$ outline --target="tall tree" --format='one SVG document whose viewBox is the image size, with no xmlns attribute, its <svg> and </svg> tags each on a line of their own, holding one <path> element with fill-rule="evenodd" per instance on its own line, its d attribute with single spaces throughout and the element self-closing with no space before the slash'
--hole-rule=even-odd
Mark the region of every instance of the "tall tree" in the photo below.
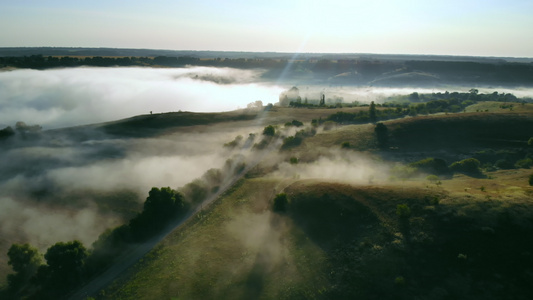
<svg viewBox="0 0 533 300">
<path fill-rule="evenodd" d="M 9 249 L 7 254 L 9 258 L 8 264 L 12 266 L 14 274 L 9 274 L 7 278 L 10 290 L 17 290 L 29 281 L 28 280 L 36 273 L 38 268 L 42 263 L 42 256 L 36 248 L 28 244 L 18 244 L 14 243 Z"/>
<path fill-rule="evenodd" d="M 37 274 L 37 281 L 43 288 L 42 292 L 45 298 L 54 298 L 73 288 L 81 282 L 85 274 L 85 260 L 88 256 L 88 252 L 84 245 L 78 240 L 67 242 L 59 242 L 50 247 L 47 251 L 44 256 L 46 260 L 47 264 L 40 267 Z"/>
<path fill-rule="evenodd" d="M 374 101 L 372 101 L 369 108 L 369 118 L 372 123 L 376 123 L 377 119 L 376 109 L 376 105 L 375 105 Z"/>
</svg>

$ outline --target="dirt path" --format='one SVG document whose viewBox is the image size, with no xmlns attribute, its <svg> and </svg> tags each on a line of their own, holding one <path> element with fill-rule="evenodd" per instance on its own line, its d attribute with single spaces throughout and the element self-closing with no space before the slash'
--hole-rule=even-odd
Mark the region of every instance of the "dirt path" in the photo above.
<svg viewBox="0 0 533 300">
<path fill-rule="evenodd" d="M 181 219 L 171 224 L 159 235 L 142 244 L 133 246 L 119 258 L 117 262 L 106 270 L 101 274 L 67 297 L 72 300 L 85 299 L 88 297 L 94 297 L 97 293 L 108 285 L 130 267 L 132 266 L 148 253 L 154 247 L 176 229 L 186 222 L 200 211 L 205 209 L 213 202 L 234 185 L 252 169 L 269 153 L 274 150 L 278 149 L 281 143 L 280 141 L 274 141 L 269 148 L 247 165 L 244 171 L 235 176 L 220 188 L 218 192 L 207 198 L 202 204 L 198 206 Z"/>
</svg>

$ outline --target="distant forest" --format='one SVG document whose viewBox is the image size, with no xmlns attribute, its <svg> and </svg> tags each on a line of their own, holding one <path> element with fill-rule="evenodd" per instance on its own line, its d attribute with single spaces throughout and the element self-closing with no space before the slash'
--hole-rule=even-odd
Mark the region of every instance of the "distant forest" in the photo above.
<svg viewBox="0 0 533 300">
<path fill-rule="evenodd" d="M 331 54 L 317 55 L 306 54 L 294 55 L 275 53 L 247 53 L 231 52 L 175 52 L 183 55 L 162 55 L 150 56 L 149 54 L 168 52 L 153 50 L 140 50 L 136 52 L 103 50 L 99 51 L 72 51 L 65 55 L 45 55 L 41 54 L 15 55 L 19 53 L 32 53 L 42 48 L 37 48 L 30 51 L 22 47 L 18 53 L 14 50 L 8 51 L 4 48 L 0 48 L 0 68 L 21 68 L 42 69 L 85 66 L 106 67 L 122 66 L 167 67 L 201 66 L 214 67 L 227 67 L 243 69 L 264 69 L 263 78 L 268 79 L 279 78 L 282 74 L 285 79 L 303 81 L 312 84 L 389 86 L 436 86 L 440 84 L 450 84 L 468 86 L 485 85 L 508 86 L 533 86 L 533 61 L 525 59 L 508 60 L 504 59 L 470 57 L 472 58 L 443 56 L 375 55 L 336 55 Z M 145 56 L 120 56 L 120 54 L 148 54 Z M 43 48 L 42 53 L 53 53 Z"/>
</svg>

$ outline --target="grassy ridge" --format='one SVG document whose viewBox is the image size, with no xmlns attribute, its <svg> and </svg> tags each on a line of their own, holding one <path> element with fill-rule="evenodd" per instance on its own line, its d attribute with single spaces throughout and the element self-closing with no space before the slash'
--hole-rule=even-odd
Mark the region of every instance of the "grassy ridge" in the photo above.
<svg viewBox="0 0 533 300">
<path fill-rule="evenodd" d="M 364 299 L 411 299 L 416 296 L 431 299 L 442 299 L 443 295 L 456 299 L 500 299 L 508 293 L 527 296 L 533 292 L 527 283 L 533 264 L 531 256 L 533 245 L 523 237 L 533 234 L 531 204 L 523 197 L 512 202 L 481 197 L 474 193 L 467 198 L 463 193 L 436 188 L 388 186 L 372 187 L 314 181 L 299 181 L 285 188 L 290 200 L 288 213 L 280 215 L 269 213 L 268 206 L 276 187 L 286 185 L 275 180 L 253 179 L 245 181 L 219 201 L 216 206 L 176 233 L 155 250 L 130 273 L 130 277 L 116 283 L 106 294 L 109 299 L 148 299 L 159 298 L 182 299 L 341 299 L 358 297 Z M 406 219 L 396 214 L 398 204 L 406 204 L 412 213 Z"/>
<path fill-rule="evenodd" d="M 322 266 L 323 256 L 322 251 L 307 239 L 301 231 L 294 228 L 288 218 L 270 213 L 268 209 L 271 196 L 280 182 L 276 180 L 255 179 L 243 181 L 241 185 L 230 191 L 208 211 L 201 214 L 184 228 L 177 231 L 161 245 L 152 251 L 145 260 L 138 265 L 128 278 L 118 282 L 105 293 L 107 299 L 151 299 L 155 298 L 196 299 L 294 299 L 295 295 L 315 295 L 326 283 L 324 279 L 316 275 Z"/>
<path fill-rule="evenodd" d="M 133 270 L 107 290 L 104 299 L 149 299 L 153 298 L 192 299 L 504 299 L 511 295 L 518 299 L 527 299 L 533 296 L 529 282 L 533 273 L 533 243 L 524 238 L 533 234 L 533 207 L 529 200 L 533 191 L 526 183 L 528 170 L 501 170 L 484 179 L 457 175 L 438 186 L 419 179 L 403 181 L 399 186 L 394 183 L 381 186 L 359 186 L 314 180 L 292 182 L 281 179 L 266 179 L 259 174 L 243 181 L 185 227 L 177 231 Z M 533 127 L 531 114 L 514 112 L 494 114 L 468 113 L 407 118 L 387 122 L 391 145 L 396 146 L 408 157 L 412 151 L 438 151 L 460 147 L 464 153 L 483 147 L 524 147 Z M 348 140 L 354 149 L 363 150 L 375 148 L 373 126 L 369 124 L 338 127 L 305 139 L 301 145 L 291 150 L 291 155 L 307 156 L 311 162 L 323 150 Z M 271 213 L 270 202 L 280 191 L 286 192 L 290 202 L 286 213 Z M 285 112 L 281 109 L 269 118 L 281 118 Z M 407 207 L 408 213 L 398 211 L 399 205 Z M 319 114 L 310 110 L 299 110 L 305 113 Z"/>
<path fill-rule="evenodd" d="M 238 111 L 223 113 L 204 113 L 182 112 L 175 112 L 158 114 L 142 115 L 102 125 L 102 129 L 107 133 L 122 136 L 143 137 L 163 133 L 168 130 L 177 127 L 199 125 L 207 125 L 215 123 L 250 120 L 257 117 L 257 112 Z"/>
</svg>

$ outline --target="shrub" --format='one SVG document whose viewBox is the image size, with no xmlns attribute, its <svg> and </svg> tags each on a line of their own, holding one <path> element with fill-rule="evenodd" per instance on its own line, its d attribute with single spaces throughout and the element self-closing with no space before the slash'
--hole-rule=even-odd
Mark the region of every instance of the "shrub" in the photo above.
<svg viewBox="0 0 533 300">
<path fill-rule="evenodd" d="M 398 204 L 396 210 L 396 214 L 402 219 L 406 219 L 410 217 L 411 213 L 411 211 L 408 205 L 406 204 Z"/>
<path fill-rule="evenodd" d="M 267 126 L 266 126 L 263 131 L 263 135 L 270 136 L 274 136 L 275 134 L 275 128 L 271 125 Z"/>
<path fill-rule="evenodd" d="M 252 148 L 252 149 L 257 150 L 262 150 L 266 148 L 269 144 L 269 141 L 265 139 L 262 139 L 259 143 L 255 143 Z"/>
<path fill-rule="evenodd" d="M 299 127 L 303 126 L 303 123 L 297 120 L 292 120 L 294 121 L 290 122 L 291 126 Z"/>
<path fill-rule="evenodd" d="M 441 175 L 448 174 L 450 173 L 450 169 L 448 167 L 446 163 L 443 159 L 435 158 L 427 158 L 422 160 L 409 164 L 409 166 L 414 168 L 421 172 L 427 173 L 430 174 Z"/>
<path fill-rule="evenodd" d="M 233 141 L 226 143 L 222 146 L 226 147 L 224 148 L 228 148 L 232 149 L 238 146 L 243 139 L 244 138 L 240 135 L 233 140 Z"/>
<path fill-rule="evenodd" d="M 515 167 L 520 168 L 524 168 L 526 169 L 531 167 L 532 165 L 533 167 L 533 160 L 530 158 L 527 158 L 519 160 L 515 163 Z"/>
<path fill-rule="evenodd" d="M 470 158 L 455 162 L 450 166 L 450 167 L 452 171 L 462 173 L 469 175 L 472 175 L 477 176 L 481 175 L 480 163 L 479 160 L 473 158 Z"/>
<path fill-rule="evenodd" d="M 497 167 L 499 169 L 513 169 L 514 167 L 513 163 L 505 159 L 500 159 L 495 163 L 495 167 Z"/>
<path fill-rule="evenodd" d="M 439 177 L 435 175 L 428 175 L 426 178 L 426 180 L 430 181 L 432 183 L 437 183 L 439 181 Z"/>
<path fill-rule="evenodd" d="M 345 149 L 349 149 L 351 146 L 349 142 L 344 142 L 341 144 L 341 148 Z"/>
<path fill-rule="evenodd" d="M 281 147 L 281 150 L 285 150 L 296 147 L 300 145 L 303 139 L 299 137 L 294 136 L 290 136 L 286 138 L 285 138 Z"/>
<path fill-rule="evenodd" d="M 532 186 L 533 186 L 533 175 L 532 173 L 529 177 L 529 185 Z"/>
</svg>

